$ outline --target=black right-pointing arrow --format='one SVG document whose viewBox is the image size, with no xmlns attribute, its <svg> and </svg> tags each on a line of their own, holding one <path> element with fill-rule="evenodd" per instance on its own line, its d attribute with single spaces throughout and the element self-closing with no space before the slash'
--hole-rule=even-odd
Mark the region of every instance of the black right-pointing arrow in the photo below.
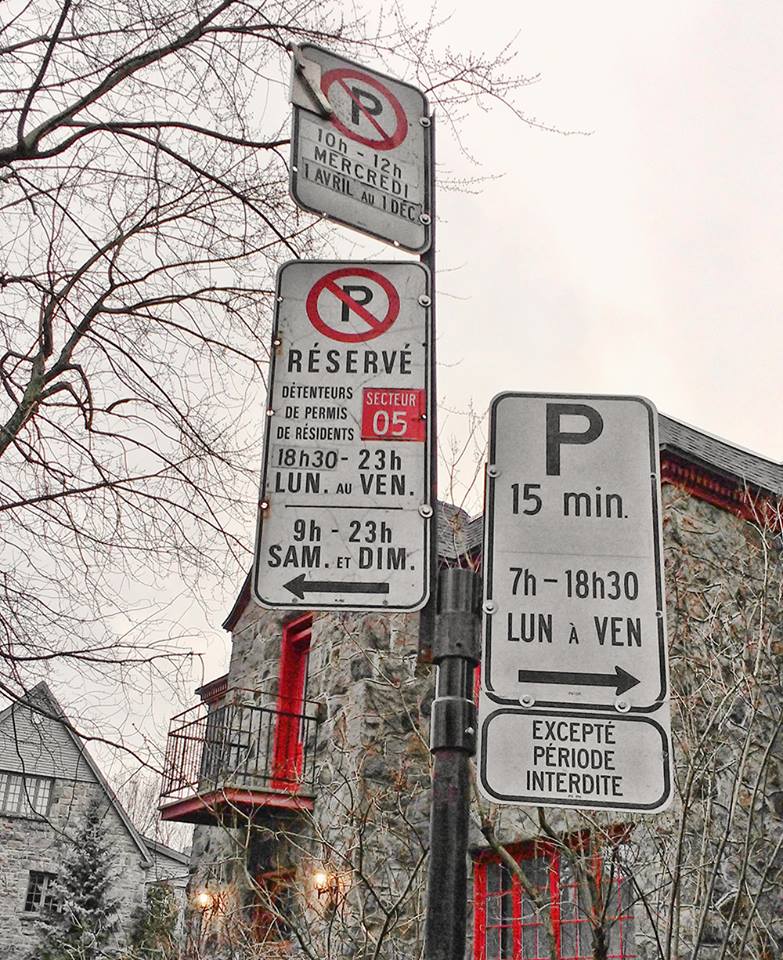
<svg viewBox="0 0 783 960">
<path fill-rule="evenodd" d="M 518 670 L 518 678 L 520 683 L 541 683 L 577 686 L 585 685 L 590 686 L 616 686 L 616 695 L 621 695 L 641 682 L 638 679 L 620 667 L 615 665 L 615 673 L 584 673 L 553 671 Z"/>
<path fill-rule="evenodd" d="M 304 599 L 305 593 L 346 593 L 369 594 L 389 594 L 389 584 L 381 582 L 372 583 L 358 582 L 323 581 L 306 581 L 306 574 L 301 574 L 282 586 L 299 599 Z"/>
</svg>

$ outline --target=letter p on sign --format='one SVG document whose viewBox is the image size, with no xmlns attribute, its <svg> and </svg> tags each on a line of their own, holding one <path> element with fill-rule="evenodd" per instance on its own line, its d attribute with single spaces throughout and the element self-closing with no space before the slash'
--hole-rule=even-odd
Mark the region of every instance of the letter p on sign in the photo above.
<svg viewBox="0 0 783 960">
<path fill-rule="evenodd" d="M 595 441 L 603 432 L 603 418 L 597 410 L 585 404 L 573 403 L 547 403 L 546 408 L 546 475 L 551 476 L 559 476 L 561 471 L 561 446 L 570 444 L 583 445 Z M 562 429 L 561 418 L 565 416 L 579 417 L 586 421 L 586 429 L 579 431 L 566 431 Z"/>
</svg>

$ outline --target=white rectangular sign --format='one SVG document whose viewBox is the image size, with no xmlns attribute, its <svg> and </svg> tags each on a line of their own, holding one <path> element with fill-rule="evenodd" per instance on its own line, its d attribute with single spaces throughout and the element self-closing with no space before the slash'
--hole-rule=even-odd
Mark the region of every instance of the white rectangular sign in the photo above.
<svg viewBox="0 0 783 960">
<path fill-rule="evenodd" d="M 266 608 L 417 610 L 425 604 L 429 591 L 431 406 L 432 402 L 430 279 L 427 269 L 419 263 L 294 261 L 279 270 L 253 582 L 255 598 Z"/>
<path fill-rule="evenodd" d="M 431 127 L 426 97 L 420 90 L 312 45 L 303 45 L 295 62 L 292 83 L 294 110 L 292 135 L 291 194 L 299 206 L 416 253 L 429 248 L 431 231 L 430 188 Z M 333 112 L 327 116 L 320 111 L 318 103 L 327 104 Z"/>
<path fill-rule="evenodd" d="M 520 784 L 521 770 L 535 754 L 531 724 L 518 714 L 533 708 L 567 716 L 569 711 L 598 712 L 617 721 L 620 741 L 614 756 L 626 772 L 635 769 L 631 732 L 636 729 L 645 764 L 654 765 L 652 786 L 629 805 L 626 787 L 612 798 L 593 795 L 597 805 L 633 809 L 659 809 L 670 794 L 668 675 L 660 513 L 657 419 L 655 408 L 643 398 L 504 393 L 493 399 L 490 417 L 490 445 L 485 516 L 485 590 L 482 683 L 487 695 L 481 723 L 485 786 L 491 793 L 509 793 L 509 789 L 495 789 L 506 773 L 492 767 L 503 751 L 492 737 L 510 745 L 518 737 L 521 766 L 509 757 L 518 774 L 502 782 Z M 556 789 L 549 799 L 571 805 L 571 793 Z M 538 790 L 518 802 L 543 803 Z M 578 791 L 580 806 L 591 806 L 589 792 Z M 546 783 L 562 785 L 563 779 L 549 778 Z"/>
<path fill-rule="evenodd" d="M 523 803 L 532 805 L 632 810 L 654 812 L 666 806 L 671 792 L 668 727 L 649 717 L 632 717 L 618 713 L 613 715 L 575 711 L 570 713 L 503 707 L 483 698 L 479 712 L 482 727 L 479 756 L 480 776 L 483 792 L 495 803 Z"/>
</svg>

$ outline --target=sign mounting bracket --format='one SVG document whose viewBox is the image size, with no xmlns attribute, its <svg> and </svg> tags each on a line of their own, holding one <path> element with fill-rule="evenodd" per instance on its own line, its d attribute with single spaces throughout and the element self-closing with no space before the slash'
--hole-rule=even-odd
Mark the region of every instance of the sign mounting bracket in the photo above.
<svg viewBox="0 0 783 960">
<path fill-rule="evenodd" d="M 301 49 L 297 44 L 291 43 L 287 46 L 293 56 L 293 68 L 291 84 L 290 100 L 294 105 L 318 114 L 325 118 L 331 118 L 334 114 L 334 110 L 321 88 L 321 82 L 322 70 L 320 64 L 303 56 Z"/>
</svg>

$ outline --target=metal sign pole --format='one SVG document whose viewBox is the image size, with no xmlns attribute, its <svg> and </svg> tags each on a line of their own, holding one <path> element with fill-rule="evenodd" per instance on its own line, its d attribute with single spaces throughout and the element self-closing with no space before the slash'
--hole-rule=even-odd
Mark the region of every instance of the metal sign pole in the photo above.
<svg viewBox="0 0 783 960">
<path fill-rule="evenodd" d="M 431 283 L 429 294 L 416 297 L 419 306 L 429 308 L 429 386 L 430 486 L 417 512 L 430 523 L 429 601 L 420 615 L 420 657 L 436 664 L 436 694 L 430 722 L 433 765 L 427 912 L 425 934 L 427 960 L 463 960 L 466 935 L 468 821 L 470 789 L 470 757 L 475 751 L 476 708 L 472 700 L 473 672 L 479 661 L 481 579 L 475 572 L 461 568 L 438 572 L 437 401 L 435 346 L 435 185 L 434 115 L 427 116 L 426 98 L 421 91 L 309 44 L 296 52 L 291 96 L 295 107 L 292 137 L 291 194 L 299 205 L 420 255 Z M 303 574 L 320 565 L 326 533 L 342 536 L 338 520 L 296 530 L 296 544 L 288 544 L 292 562 L 308 569 L 277 588 L 304 600 L 303 591 L 323 593 L 334 584 L 320 572 L 316 581 Z M 293 457 L 298 476 L 282 479 L 272 492 L 299 494 L 304 481 L 306 495 L 353 495 L 350 478 L 339 484 L 306 474 L 307 462 L 299 473 L 296 450 L 282 456 L 284 468 Z M 319 297 L 326 280 L 320 278 L 305 293 L 310 324 L 331 339 L 354 341 L 356 330 L 348 337 L 321 313 Z M 369 324 L 375 337 L 380 322 L 394 323 L 365 309 L 366 299 L 352 306 L 348 287 L 336 290 L 343 307 L 340 323 L 350 309 Z M 352 582 L 363 602 L 342 602 L 345 609 L 373 609 L 364 602 L 364 594 L 392 585 L 374 576 L 372 582 Z M 310 438 L 303 424 L 276 421 L 274 437 L 283 441 Z M 275 571 L 281 565 L 282 535 L 267 545 L 267 567 Z M 286 364 L 300 386 L 304 351 L 298 345 Z M 258 543 L 269 525 L 270 498 L 264 493 Z M 291 597 L 273 600 L 256 587 L 257 600 L 268 605 L 290 608 Z M 316 377 L 323 373 L 314 342 L 306 372 Z M 283 404 L 284 419 L 303 420 L 295 404 Z M 342 556 L 342 569 L 363 568 L 352 556 Z M 307 555 L 295 546 L 310 530 Z M 326 274 L 333 281 L 349 271 L 339 268 Z M 376 284 L 386 288 L 386 278 L 374 272 Z M 285 347 L 276 327 L 276 347 Z M 339 348 L 331 348 L 326 357 L 339 356 Z M 382 600 L 386 609 L 404 609 Z M 256 570 L 264 572 L 263 563 L 257 559 Z M 388 269 L 403 269 L 403 264 L 388 265 Z M 363 279 L 373 268 L 365 264 Z M 345 80 L 356 81 L 349 91 Z M 380 180 L 375 168 L 385 172 Z"/>
<path fill-rule="evenodd" d="M 431 502 L 433 509 L 431 588 L 429 601 L 420 615 L 420 655 L 424 660 L 431 653 L 436 670 L 436 693 L 431 716 L 431 751 L 433 755 L 430 831 L 430 847 L 425 928 L 425 957 L 429 960 L 464 960 L 466 933 L 467 881 L 467 854 L 470 789 L 470 758 L 475 751 L 476 714 L 472 698 L 473 673 L 479 661 L 482 584 L 479 575 L 467 569 L 448 569 L 438 572 L 437 423 L 431 424 L 433 438 L 431 470 L 432 482 Z M 432 336 L 433 340 L 431 382 L 434 396 L 432 416 L 437 412 L 435 304 L 436 275 L 435 252 L 435 136 L 434 116 L 430 118 L 431 164 L 429 207 L 432 246 L 420 259 L 430 270 L 432 289 Z"/>
<path fill-rule="evenodd" d="M 432 504 L 434 508 L 432 539 L 432 574 L 430 600 L 420 616 L 420 656 L 430 645 L 436 670 L 436 694 L 431 713 L 431 751 L 433 755 L 430 826 L 430 852 L 428 870 L 425 930 L 425 960 L 464 960 L 466 936 L 467 880 L 467 855 L 470 790 L 470 759 L 475 751 L 476 716 L 472 696 L 474 670 L 479 661 L 482 586 L 480 576 L 468 569 L 447 569 L 438 573 L 438 528 L 437 473 L 438 441 L 437 422 L 432 422 Z M 421 259 L 430 269 L 432 288 L 432 388 L 434 392 L 433 417 L 437 414 L 435 305 L 436 301 L 436 214 L 435 133 L 433 116 L 431 120 L 431 168 L 429 210 L 431 218 L 431 247 Z"/>
<path fill-rule="evenodd" d="M 436 693 L 431 716 L 431 751 L 434 757 L 433 764 L 427 906 L 425 928 L 425 960 L 464 960 L 466 935 L 467 863 L 470 787 L 470 758 L 475 751 L 476 710 L 472 698 L 474 670 L 479 661 L 481 577 L 472 570 L 452 568 L 440 571 L 435 635 L 433 645 L 433 660 L 436 664 Z"/>
</svg>

